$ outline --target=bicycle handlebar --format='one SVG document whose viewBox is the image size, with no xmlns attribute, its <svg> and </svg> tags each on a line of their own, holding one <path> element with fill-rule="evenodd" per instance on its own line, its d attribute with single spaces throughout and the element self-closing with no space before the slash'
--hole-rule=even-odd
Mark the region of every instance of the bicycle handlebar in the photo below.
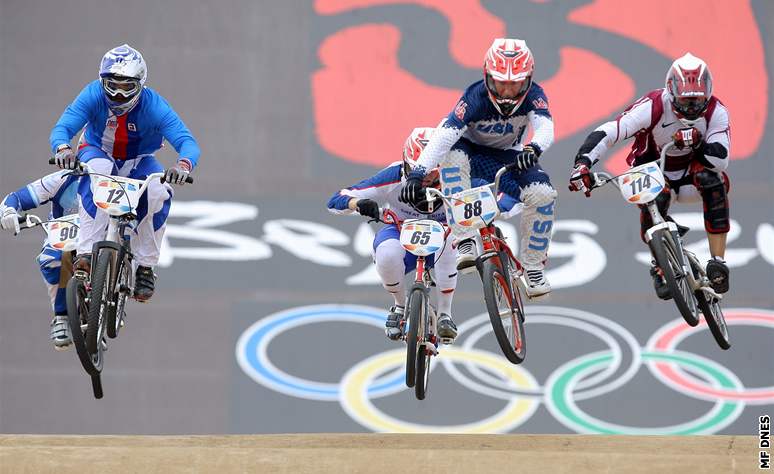
<svg viewBox="0 0 774 474">
<path fill-rule="evenodd" d="M 79 166 L 83 169 L 87 169 L 87 172 L 91 172 L 94 170 L 91 170 L 87 163 L 79 162 Z M 147 177 L 149 178 L 157 175 L 161 177 L 160 181 L 163 183 L 166 182 L 164 178 L 164 173 L 155 173 Z M 189 184 L 194 184 L 194 179 L 190 175 L 186 178 L 185 182 Z M 55 158 L 50 158 L 48 162 L 50 166 L 56 164 Z"/>
<path fill-rule="evenodd" d="M 600 172 L 598 173 L 593 173 L 594 180 L 594 184 L 591 189 L 595 189 L 603 186 L 610 182 L 613 182 L 615 186 L 620 188 L 616 179 L 622 175 L 614 176 L 605 172 Z M 658 166 L 663 170 L 667 151 L 675 147 L 675 142 L 669 142 L 662 148 L 658 162 Z"/>
</svg>

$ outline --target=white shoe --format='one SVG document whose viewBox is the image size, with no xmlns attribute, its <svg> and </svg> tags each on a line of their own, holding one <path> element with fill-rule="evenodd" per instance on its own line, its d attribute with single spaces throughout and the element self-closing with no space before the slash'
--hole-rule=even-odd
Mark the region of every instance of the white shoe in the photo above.
<svg viewBox="0 0 774 474">
<path fill-rule="evenodd" d="M 51 323 L 50 339 L 54 342 L 54 348 L 61 351 L 68 349 L 72 342 L 69 324 L 67 316 L 60 315 L 56 315 Z"/>
<path fill-rule="evenodd" d="M 525 270 L 526 282 L 526 290 L 527 296 L 531 298 L 544 295 L 550 292 L 551 288 L 550 284 L 546 278 L 542 269 L 529 269 Z"/>
<path fill-rule="evenodd" d="M 456 264 L 458 272 L 466 273 L 470 272 L 475 265 L 475 243 L 473 239 L 464 239 L 458 245 L 458 253 L 456 261 Z"/>
</svg>

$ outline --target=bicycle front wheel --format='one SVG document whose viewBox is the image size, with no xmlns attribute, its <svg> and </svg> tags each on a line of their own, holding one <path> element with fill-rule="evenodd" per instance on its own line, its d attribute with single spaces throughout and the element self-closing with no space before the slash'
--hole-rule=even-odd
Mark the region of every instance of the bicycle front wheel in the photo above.
<svg viewBox="0 0 774 474">
<path fill-rule="evenodd" d="M 95 355 L 100 351 L 100 341 L 105 324 L 108 311 L 112 298 L 113 292 L 112 284 L 113 266 L 114 264 L 113 251 L 106 249 L 101 249 L 96 260 L 96 266 L 93 272 L 91 281 L 92 285 L 86 333 L 86 349 L 90 354 Z"/>
<path fill-rule="evenodd" d="M 494 333 L 502 352 L 509 361 L 517 365 L 523 362 L 526 356 L 526 340 L 524 328 L 523 308 L 518 286 L 509 284 L 511 279 L 507 261 L 503 261 L 501 254 L 483 261 L 481 269 L 484 297 Z"/>
<path fill-rule="evenodd" d="M 691 326 L 696 326 L 699 322 L 698 310 L 694 293 L 682 264 L 682 255 L 675 247 L 674 241 L 669 236 L 669 231 L 665 229 L 655 231 L 649 245 L 657 264 L 663 273 L 667 286 L 676 305 L 684 320 Z"/>
<path fill-rule="evenodd" d="M 129 288 L 130 284 L 131 270 L 131 265 L 129 260 L 126 258 L 119 260 L 115 283 L 112 294 L 111 301 L 107 308 L 106 319 L 106 331 L 109 338 L 116 338 L 120 330 L 124 314 L 126 301 L 128 297 L 128 292 L 123 290 Z"/>
<path fill-rule="evenodd" d="M 80 280 L 76 278 L 71 278 L 66 287 L 66 299 L 68 316 L 68 320 L 71 332 L 71 336 L 79 359 L 86 372 L 92 376 L 96 376 L 100 374 L 102 366 L 100 357 L 96 360 L 97 366 L 86 348 L 84 329 L 81 324 L 87 321 L 89 310 L 87 303 L 86 304 L 87 292 L 84 283 Z"/>
<path fill-rule="evenodd" d="M 406 385 L 414 388 L 417 374 L 417 352 L 418 348 L 419 336 L 422 332 L 420 327 L 426 311 L 426 294 L 421 288 L 416 288 L 411 291 L 409 296 L 407 308 L 408 314 L 408 329 L 406 335 L 407 348 L 406 365 Z"/>
</svg>

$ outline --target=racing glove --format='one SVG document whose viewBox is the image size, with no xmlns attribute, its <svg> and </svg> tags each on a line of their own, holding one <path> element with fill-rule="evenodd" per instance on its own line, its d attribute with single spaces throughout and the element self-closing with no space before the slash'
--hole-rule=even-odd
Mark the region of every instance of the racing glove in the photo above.
<svg viewBox="0 0 774 474">
<path fill-rule="evenodd" d="M 165 171 L 164 180 L 170 184 L 183 185 L 191 172 L 192 166 L 190 161 L 186 159 L 179 159 L 175 166 L 169 168 Z"/>
<path fill-rule="evenodd" d="M 61 144 L 56 149 L 55 157 L 54 155 L 56 165 L 61 169 L 74 170 L 78 168 L 79 162 L 78 158 L 71 148 L 69 144 Z"/>
<path fill-rule="evenodd" d="M 576 156 L 574 168 L 570 178 L 569 189 L 571 191 L 583 191 L 586 197 L 590 197 L 591 193 L 591 190 L 595 184 L 593 175 L 590 171 L 591 162 L 587 156 L 580 154 Z"/>
<path fill-rule="evenodd" d="M 537 154 L 535 149 L 530 145 L 526 145 L 521 152 L 516 155 L 516 159 L 514 163 L 508 166 L 511 170 L 524 171 L 534 166 L 537 162 Z"/>
<path fill-rule="evenodd" d="M 19 215 L 16 209 L 10 206 L 0 205 L 0 228 L 7 231 L 13 231 L 14 235 L 16 235 L 20 232 Z"/>
<path fill-rule="evenodd" d="M 379 206 L 376 202 L 370 199 L 359 199 L 356 204 L 357 211 L 360 215 L 374 219 L 379 219 L 380 215 Z"/>
<path fill-rule="evenodd" d="M 421 176 L 412 174 L 408 176 L 404 185 L 400 192 L 399 201 L 405 203 L 414 205 L 418 204 L 424 199 L 424 195 Z"/>
<path fill-rule="evenodd" d="M 682 149 L 686 147 L 690 147 L 695 150 L 701 146 L 702 139 L 701 132 L 693 127 L 679 129 L 673 136 L 673 141 L 678 149 Z"/>
</svg>

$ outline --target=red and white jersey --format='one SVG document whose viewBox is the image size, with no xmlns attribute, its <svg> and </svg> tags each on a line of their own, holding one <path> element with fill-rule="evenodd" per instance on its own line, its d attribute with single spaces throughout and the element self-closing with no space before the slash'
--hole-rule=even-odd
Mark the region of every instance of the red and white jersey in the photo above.
<svg viewBox="0 0 774 474">
<path fill-rule="evenodd" d="M 627 162 L 631 165 L 652 161 L 659 158 L 661 148 L 672 141 L 673 136 L 680 128 L 687 128 L 678 118 L 672 109 L 668 92 L 664 89 L 657 89 L 647 94 L 636 101 L 614 120 L 603 124 L 591 134 L 581 149 L 581 153 L 593 161 L 600 158 L 619 141 L 635 137 Z M 730 149 L 730 140 L 729 117 L 727 109 L 716 97 L 712 96 L 703 116 L 694 122 L 693 126 L 700 132 L 706 144 L 698 151 L 694 151 L 687 147 L 681 150 L 673 148 L 666 157 L 664 169 L 666 177 L 671 180 L 681 178 L 692 160 L 697 159 L 708 168 L 721 172 L 727 168 Z"/>
</svg>

